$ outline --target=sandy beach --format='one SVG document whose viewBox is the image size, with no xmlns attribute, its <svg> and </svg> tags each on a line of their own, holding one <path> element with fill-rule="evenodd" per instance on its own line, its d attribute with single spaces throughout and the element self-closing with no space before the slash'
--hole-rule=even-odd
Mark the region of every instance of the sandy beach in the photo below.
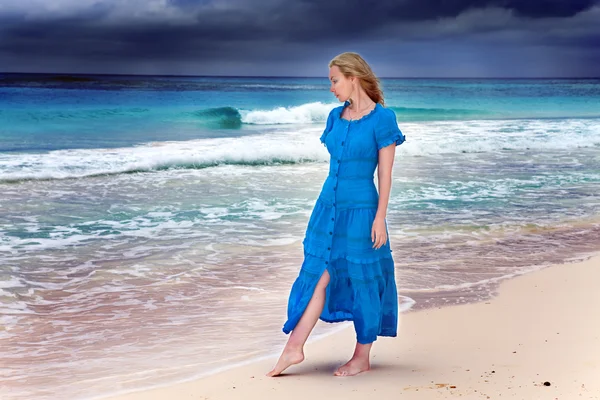
<svg viewBox="0 0 600 400">
<path fill-rule="evenodd" d="M 305 362 L 288 369 L 286 375 L 278 378 L 263 377 L 276 360 L 271 358 L 231 369 L 190 382 L 113 397 L 112 400 L 202 399 L 338 399 L 363 399 L 375 396 L 379 399 L 441 399 L 452 398 L 475 399 L 600 399 L 600 320 L 596 317 L 600 304 L 600 255 L 586 261 L 553 266 L 503 282 L 494 298 L 486 302 L 410 312 L 401 316 L 399 337 L 379 339 L 374 346 L 372 356 L 372 370 L 357 377 L 338 378 L 331 375 L 334 369 L 350 357 L 353 349 L 354 333 L 351 327 L 307 345 Z"/>
</svg>

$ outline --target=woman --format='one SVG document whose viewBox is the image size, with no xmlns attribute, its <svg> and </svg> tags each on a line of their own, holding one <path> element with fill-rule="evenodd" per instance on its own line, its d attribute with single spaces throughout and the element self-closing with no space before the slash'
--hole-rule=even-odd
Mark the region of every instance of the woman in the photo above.
<svg viewBox="0 0 600 400">
<path fill-rule="evenodd" d="M 328 322 L 353 321 L 357 337 L 356 347 L 352 359 L 334 372 L 338 376 L 351 376 L 370 369 L 369 357 L 372 344 L 379 336 L 397 336 L 398 303 L 394 274 L 394 265 L 389 244 L 385 219 L 390 191 L 392 171 L 396 145 L 403 143 L 405 139 L 398 127 L 394 112 L 384 107 L 383 95 L 376 77 L 370 67 L 360 55 L 348 52 L 336 56 L 329 64 L 330 91 L 345 104 L 330 111 L 321 139 L 330 154 L 329 175 L 324 184 L 309 221 L 304 242 L 304 261 L 298 277 L 292 287 L 288 304 L 288 319 L 282 328 L 285 333 L 292 332 L 280 358 L 268 376 L 277 376 L 289 366 L 304 361 L 303 347 L 318 319 Z M 375 167 L 378 172 L 379 194 L 374 182 Z"/>
</svg>

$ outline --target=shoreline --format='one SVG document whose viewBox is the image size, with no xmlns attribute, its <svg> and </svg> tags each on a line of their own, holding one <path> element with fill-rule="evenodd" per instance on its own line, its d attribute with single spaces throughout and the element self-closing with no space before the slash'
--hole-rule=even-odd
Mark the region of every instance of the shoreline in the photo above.
<svg viewBox="0 0 600 400">
<path fill-rule="evenodd" d="M 573 398 L 600 399 L 600 322 L 593 319 L 594 311 L 600 307 L 600 294 L 595 287 L 600 278 L 600 254 L 594 254 L 588 260 L 554 265 L 500 282 L 496 296 L 484 302 L 443 306 L 400 314 L 399 334 L 397 338 L 380 338 L 374 345 L 372 355 L 372 370 L 356 377 L 341 378 L 332 376 L 333 370 L 351 357 L 354 341 L 354 332 L 351 326 L 343 327 L 330 334 L 309 341 L 306 348 L 306 359 L 302 364 L 290 367 L 281 378 L 268 378 L 264 376 L 280 353 L 269 355 L 180 383 L 116 395 L 101 397 L 110 400 L 151 400 L 169 398 L 236 399 L 243 394 L 245 398 L 272 398 L 282 396 L 291 399 L 344 397 L 358 399 L 370 394 L 386 399 L 401 396 L 411 399 L 454 398 L 481 399 L 503 397 L 523 399 L 569 399 Z"/>
</svg>

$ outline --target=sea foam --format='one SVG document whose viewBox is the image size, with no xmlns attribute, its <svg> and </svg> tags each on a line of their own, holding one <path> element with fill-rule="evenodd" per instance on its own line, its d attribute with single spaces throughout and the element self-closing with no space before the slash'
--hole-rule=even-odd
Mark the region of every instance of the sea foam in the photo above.
<svg viewBox="0 0 600 400">
<path fill-rule="evenodd" d="M 223 165 L 244 165 L 248 166 L 292 164 L 310 162 L 326 162 L 330 156 L 318 139 L 323 129 L 322 125 L 311 127 L 282 127 L 277 130 L 262 134 L 232 138 L 216 138 L 174 142 L 155 142 L 132 147 L 112 149 L 81 149 L 52 151 L 44 154 L 16 153 L 0 154 L 0 182 L 12 182 L 24 180 L 42 180 L 76 178 L 126 173 L 156 171 L 171 169 L 200 169 Z M 396 153 L 405 156 L 433 156 L 442 154 L 479 153 L 493 153 L 538 150 L 549 151 L 569 148 L 573 149 L 600 146 L 600 126 L 595 119 L 558 119 L 554 120 L 517 120 L 458 122 L 400 123 L 400 127 L 408 139 Z M 306 119 L 310 118 L 310 112 L 306 111 Z M 251 118 L 261 119 L 257 115 Z M 293 113 L 297 111 L 280 111 Z"/>
</svg>

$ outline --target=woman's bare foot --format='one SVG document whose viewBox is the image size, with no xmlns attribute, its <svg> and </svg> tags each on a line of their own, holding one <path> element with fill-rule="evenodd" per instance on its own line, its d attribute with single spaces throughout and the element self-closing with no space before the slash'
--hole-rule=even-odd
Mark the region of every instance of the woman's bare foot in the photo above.
<svg viewBox="0 0 600 400">
<path fill-rule="evenodd" d="M 266 374 L 266 376 L 273 377 L 280 375 L 283 371 L 292 365 L 298 364 L 304 360 L 304 355 L 302 351 L 296 351 L 284 350 L 275 366 L 271 371 Z"/>
<path fill-rule="evenodd" d="M 370 364 L 368 359 L 354 358 L 342 366 L 337 369 L 334 373 L 335 376 L 353 376 L 366 371 L 370 370 Z"/>
</svg>

